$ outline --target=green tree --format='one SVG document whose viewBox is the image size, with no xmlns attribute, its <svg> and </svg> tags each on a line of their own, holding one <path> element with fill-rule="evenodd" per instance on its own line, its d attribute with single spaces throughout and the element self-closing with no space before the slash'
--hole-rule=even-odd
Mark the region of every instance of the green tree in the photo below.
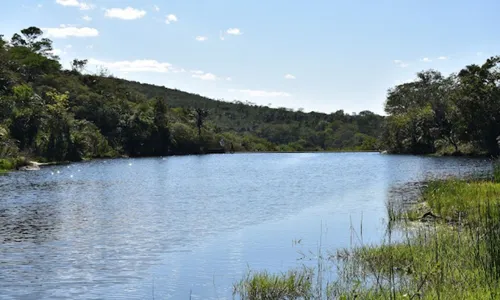
<svg viewBox="0 0 500 300">
<path fill-rule="evenodd" d="M 170 132 L 168 126 L 168 116 L 167 118 L 168 108 L 165 100 L 160 98 L 156 98 L 154 105 L 154 124 L 155 128 L 153 134 L 153 151 L 155 155 L 164 155 L 168 154 L 169 150 L 170 142 Z"/>
<path fill-rule="evenodd" d="M 51 40 L 46 38 L 42 38 L 43 32 L 40 28 L 32 26 L 21 31 L 22 36 L 16 33 L 12 36 L 11 43 L 14 47 L 27 47 L 31 51 L 38 54 L 46 55 L 50 55 L 50 53 L 53 49 Z"/>
<path fill-rule="evenodd" d="M 77 59 L 73 59 L 73 60 L 71 63 L 71 69 L 76 72 L 81 73 L 85 68 L 88 62 L 88 60 L 86 59 L 81 60 Z"/>
<path fill-rule="evenodd" d="M 198 130 L 198 137 L 201 137 L 201 130 L 203 127 L 205 120 L 206 119 L 208 115 L 208 111 L 206 109 L 200 108 L 195 108 L 194 111 L 196 126 Z"/>
<path fill-rule="evenodd" d="M 458 77 L 460 81 L 460 90 L 457 96 L 457 106 L 460 112 L 460 116 L 466 124 L 467 138 L 471 141 L 485 148 L 491 155 L 498 156 L 500 152 L 498 145 L 498 138 L 500 134 L 500 90 L 499 86 L 500 80 L 500 74 L 499 70 L 500 56 L 489 58 L 482 66 L 470 65 L 459 72 Z"/>
<path fill-rule="evenodd" d="M 42 98 L 34 93 L 31 87 L 27 85 L 18 85 L 13 88 L 13 97 L 14 103 L 10 120 L 10 133 L 13 138 L 19 141 L 19 147 L 22 149 L 34 146 L 34 142 L 43 118 L 44 102 Z"/>
</svg>

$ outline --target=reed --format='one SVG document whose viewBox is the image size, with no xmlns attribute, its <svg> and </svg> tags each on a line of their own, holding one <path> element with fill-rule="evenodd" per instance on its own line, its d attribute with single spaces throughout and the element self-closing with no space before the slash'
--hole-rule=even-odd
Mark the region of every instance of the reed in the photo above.
<svg viewBox="0 0 500 300">
<path fill-rule="evenodd" d="M 330 299 L 496 299 L 500 297 L 500 168 L 496 164 L 491 176 L 472 179 L 451 179 L 430 181 L 424 188 L 419 202 L 408 209 L 396 203 L 387 203 L 388 225 L 386 238 L 380 243 L 375 245 L 363 244 L 362 235 L 355 235 L 354 246 L 344 249 L 340 249 L 326 261 L 322 258 L 322 262 L 318 266 L 328 263 L 336 267 L 335 280 L 326 283 L 325 293 L 319 294 L 313 292 L 318 281 L 310 281 L 294 286 L 294 280 L 265 273 L 259 273 L 248 276 L 240 283 L 253 293 L 251 298 L 242 293 L 244 299 L 272 299 L 261 296 L 272 295 L 277 299 L 298 299 L 290 294 L 283 296 L 274 292 L 275 290 L 300 291 L 302 297 L 309 295 L 315 299 L 325 298 Z M 325 272 L 326 268 L 315 268 L 312 272 L 320 273 Z M 287 289 L 275 287 L 287 285 Z M 394 238 L 396 231 L 400 237 Z"/>
</svg>

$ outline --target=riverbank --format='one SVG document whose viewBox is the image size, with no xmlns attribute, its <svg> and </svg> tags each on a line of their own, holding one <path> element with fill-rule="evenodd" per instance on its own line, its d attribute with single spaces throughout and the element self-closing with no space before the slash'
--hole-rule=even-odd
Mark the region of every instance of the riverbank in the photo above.
<svg viewBox="0 0 500 300">
<path fill-rule="evenodd" d="M 354 249 L 346 259 L 340 273 L 342 278 L 331 292 L 335 294 L 351 297 L 355 294 L 362 299 L 393 299 L 397 298 L 442 299 L 496 299 L 500 293 L 500 195 L 500 180 L 497 170 L 490 179 L 469 179 L 465 180 L 451 179 L 432 181 L 424 188 L 420 202 L 407 211 L 392 211 L 389 226 L 402 225 L 404 240 L 397 242 L 386 241 L 381 245 L 365 245 Z M 356 287 L 355 282 L 361 282 Z"/>
<path fill-rule="evenodd" d="M 129 156 L 123 155 L 83 159 L 83 161 L 88 161 L 102 159 L 136 158 L 161 157 L 169 157 L 178 156 L 197 155 L 220 154 L 282 154 L 305 153 L 376 153 L 392 155 L 412 155 L 410 154 L 387 153 L 386 151 L 374 150 L 344 149 L 339 149 L 337 150 L 305 151 L 238 151 L 234 152 L 224 151 L 208 151 L 204 153 L 180 153 L 170 154 L 163 156 Z M 74 163 L 70 161 L 54 162 L 46 162 L 45 159 L 39 159 L 39 163 L 37 159 L 28 159 L 24 157 L 17 157 L 15 158 L 8 158 L 0 159 L 0 174 L 4 174 L 10 171 L 21 170 L 36 170 L 40 167 L 52 165 L 67 164 Z M 468 155 L 464 154 L 459 156 L 471 158 L 489 158 L 485 155 Z M 454 156 L 452 155 L 444 155 L 432 154 L 430 155 L 421 155 L 424 156 L 439 157 Z"/>
<path fill-rule="evenodd" d="M 17 157 L 15 158 L 6 158 L 0 159 L 0 174 L 6 173 L 10 171 L 18 169 L 20 167 L 27 165 L 27 160 L 23 157 Z"/>
<path fill-rule="evenodd" d="M 231 152 L 211 149 L 203 153 L 181 153 L 169 154 L 165 156 L 147 156 L 131 157 L 122 155 L 113 157 L 83 159 L 86 161 L 100 159 L 136 158 L 157 157 L 171 157 L 175 156 L 198 155 L 221 154 L 236 154 L 234 153 L 247 154 L 257 153 L 266 154 L 275 153 L 279 154 L 288 153 L 344 153 L 361 152 L 359 153 L 372 152 L 377 153 L 377 150 L 345 150 L 341 149 L 337 150 L 311 151 L 245 151 Z M 7 173 L 7 172 L 21 169 L 24 170 L 34 170 L 44 166 L 64 164 L 70 164 L 70 161 L 54 162 L 46 162 L 42 159 L 40 163 L 34 159 L 28 159 L 24 157 L 17 157 L 13 158 L 8 158 L 0 159 L 0 173 Z"/>
<path fill-rule="evenodd" d="M 418 202 L 409 209 L 400 210 L 392 206 L 388 207 L 388 221 L 387 237 L 380 245 L 363 245 L 362 231 L 355 234 L 357 243 L 356 247 L 338 250 L 327 258 L 318 256 L 318 265 L 329 265 L 328 270 L 334 270 L 335 281 L 325 283 L 316 279 L 325 277 L 325 267 L 316 268 L 313 276 L 306 276 L 310 270 L 295 270 L 287 274 L 272 276 L 264 272 L 251 274 L 235 285 L 235 293 L 246 299 L 262 299 L 267 295 L 274 295 L 281 293 L 308 295 L 315 298 L 355 299 L 496 299 L 500 295 L 500 169 L 495 166 L 493 174 L 489 178 L 449 179 L 430 181 L 424 187 Z M 393 238 L 397 231 L 400 238 Z"/>
<path fill-rule="evenodd" d="M 11 171 L 18 170 L 24 170 L 29 171 L 34 170 L 38 170 L 42 167 L 54 165 L 63 165 L 72 163 L 68 161 L 54 162 L 39 162 L 22 157 L 18 157 L 14 158 L 8 158 L 0 159 L 0 174 L 4 174 Z"/>
</svg>

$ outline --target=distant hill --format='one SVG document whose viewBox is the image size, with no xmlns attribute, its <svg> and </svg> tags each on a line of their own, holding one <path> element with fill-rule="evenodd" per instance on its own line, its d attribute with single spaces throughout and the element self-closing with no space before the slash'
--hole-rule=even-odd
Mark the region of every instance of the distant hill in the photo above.
<svg viewBox="0 0 500 300">
<path fill-rule="evenodd" d="M 86 60 L 73 60 L 72 70 L 63 70 L 57 58 L 52 53 L 52 41 L 43 37 L 43 33 L 38 27 L 30 27 L 13 36 L 10 41 L 0 38 L 0 158 L 17 156 L 22 153 L 49 160 L 76 160 L 84 158 L 125 155 L 131 156 L 185 154 L 230 151 L 313 151 L 336 150 L 377 150 L 384 117 L 365 111 L 355 115 L 346 114 L 342 111 L 328 114 L 314 112 L 306 113 L 283 108 L 270 108 L 249 103 L 220 101 L 173 89 L 116 78 L 105 74 L 87 75 L 80 72 L 86 67 Z"/>
</svg>

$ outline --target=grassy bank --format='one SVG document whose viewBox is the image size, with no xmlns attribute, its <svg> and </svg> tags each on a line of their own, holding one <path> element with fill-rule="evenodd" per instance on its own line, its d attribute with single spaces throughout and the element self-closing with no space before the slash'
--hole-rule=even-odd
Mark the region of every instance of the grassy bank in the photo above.
<svg viewBox="0 0 500 300">
<path fill-rule="evenodd" d="M 324 294 L 314 293 L 314 286 L 319 282 L 312 282 L 306 298 L 313 299 L 323 298 L 330 299 L 496 299 L 500 297 L 500 171 L 497 167 L 495 173 L 488 179 L 470 179 L 466 180 L 450 179 L 429 182 L 423 190 L 419 203 L 408 210 L 402 211 L 389 210 L 388 238 L 379 245 L 364 245 L 360 239 L 356 248 L 338 250 L 327 262 L 335 269 L 336 280 L 327 284 Z M 260 285 L 239 283 L 240 290 L 236 290 L 237 294 L 245 299 L 272 299 L 265 296 L 273 292 L 265 289 L 276 289 L 276 285 L 261 282 L 276 280 L 276 277 L 265 276 L 255 272 L 254 277 L 248 275 L 243 281 L 247 283 L 252 282 L 258 277 Z M 394 241 L 392 236 L 397 225 L 403 237 Z M 281 282 L 289 282 L 284 278 L 290 275 L 282 274 Z M 299 290 L 304 294 L 302 285 Z M 241 286 L 246 288 L 241 293 Z"/>
<path fill-rule="evenodd" d="M 2 174 L 16 169 L 23 166 L 27 165 L 28 162 L 27 162 L 26 158 L 22 157 L 18 157 L 14 158 L 6 158 L 0 159 L 0 174 Z"/>
</svg>

